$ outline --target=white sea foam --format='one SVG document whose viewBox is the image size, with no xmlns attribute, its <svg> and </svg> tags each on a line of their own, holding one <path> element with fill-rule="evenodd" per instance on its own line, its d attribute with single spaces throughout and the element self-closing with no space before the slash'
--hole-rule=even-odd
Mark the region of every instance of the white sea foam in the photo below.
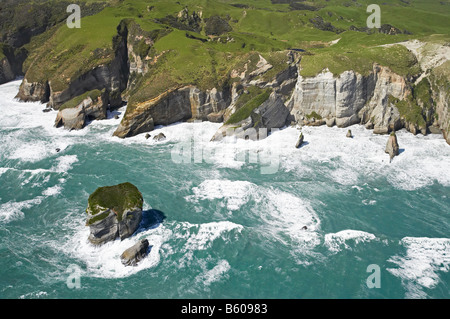
<svg viewBox="0 0 450 319">
<path fill-rule="evenodd" d="M 48 293 L 45 291 L 36 291 L 38 292 L 33 292 L 27 293 L 23 295 L 19 296 L 19 299 L 31 299 L 48 298 Z"/>
<path fill-rule="evenodd" d="M 31 162 L 35 162 L 40 160 L 50 155 L 51 153 L 51 149 L 47 142 L 40 142 L 35 141 L 28 143 L 24 143 L 20 145 L 13 151 L 9 157 L 11 159 L 20 159 L 24 161 Z"/>
<path fill-rule="evenodd" d="M 9 168 L 1 167 L 0 168 L 0 177 L 6 172 L 10 169 Z"/>
<path fill-rule="evenodd" d="M 0 222 L 4 223 L 8 223 L 12 221 L 17 220 L 24 218 L 23 210 L 28 209 L 32 207 L 40 204 L 45 197 L 43 196 L 37 196 L 36 198 L 19 202 L 11 201 L 0 205 Z"/>
<path fill-rule="evenodd" d="M 290 246 L 294 247 L 294 250 L 304 251 L 306 249 L 310 249 L 318 245 L 320 241 L 318 232 L 320 228 L 320 220 L 317 215 L 307 202 L 289 193 L 276 190 L 269 189 L 262 192 L 265 198 L 264 203 L 260 211 L 260 217 L 263 222 L 262 228 L 264 229 L 276 239 Z"/>
<path fill-rule="evenodd" d="M 404 190 L 415 190 L 437 182 L 445 186 L 450 186 L 450 149 L 441 135 L 415 136 L 403 130 L 397 132 L 401 153 L 389 164 L 388 155 L 384 152 L 387 136 L 374 134 L 360 125 L 355 125 L 348 128 L 308 127 L 302 128 L 305 138 L 305 145 L 298 149 L 294 147 L 300 131 L 291 126 L 274 133 L 260 141 L 227 138 L 220 142 L 209 142 L 221 123 L 178 123 L 164 127 L 158 127 L 150 134 L 155 135 L 162 132 L 167 136 L 166 140 L 159 142 L 144 139 L 144 133 L 126 140 L 111 136 L 125 111 L 126 107 L 119 109 L 120 117 L 115 120 L 111 113 L 107 120 L 94 121 L 81 131 L 69 131 L 52 127 L 57 112 L 42 113 L 44 106 L 39 103 L 19 103 L 13 99 L 19 88 L 20 80 L 0 86 L 0 93 L 4 98 L 0 103 L 0 109 L 3 115 L 0 119 L 0 128 L 20 128 L 19 132 L 10 132 L 9 137 L 0 151 L 0 157 L 5 151 L 8 158 L 34 162 L 56 154 L 55 148 L 65 149 L 72 144 L 94 143 L 107 141 L 124 144 L 141 144 L 150 146 L 165 145 L 175 148 L 180 143 L 190 142 L 192 147 L 190 162 L 211 162 L 218 168 L 240 169 L 245 165 L 259 169 L 271 162 L 274 166 L 273 175 L 280 170 L 296 172 L 299 176 L 315 174 L 317 170 L 329 176 L 330 180 L 342 185 L 357 185 L 359 178 L 363 179 L 385 177 L 394 187 Z M 22 128 L 45 128 L 46 139 L 29 141 L 34 138 Z M 350 139 L 345 137 L 348 129 L 352 130 L 354 138 Z M 239 157 L 243 153 L 247 153 L 247 157 Z"/>
<path fill-rule="evenodd" d="M 56 166 L 54 166 L 52 170 L 59 173 L 67 173 L 74 166 L 72 165 L 79 161 L 77 155 L 65 155 L 67 156 L 62 156 L 57 158 L 56 160 L 57 162 Z"/>
<path fill-rule="evenodd" d="M 83 225 L 77 229 L 77 233 L 67 242 L 59 248 L 65 253 L 69 253 L 72 256 L 81 260 L 87 266 L 82 275 L 86 276 L 104 278 L 120 278 L 127 277 L 143 270 L 156 266 L 160 261 L 161 247 L 171 236 L 172 232 L 168 229 L 161 225 L 155 228 L 149 229 L 121 241 L 117 240 L 99 246 L 95 246 L 88 242 L 89 228 Z M 120 255 L 127 249 L 132 246 L 139 240 L 144 238 L 148 240 L 151 247 L 149 254 L 134 267 L 124 266 L 121 262 Z"/>
<path fill-rule="evenodd" d="M 192 163 L 196 160 L 213 163 L 218 168 L 240 169 L 245 165 L 260 169 L 271 163 L 275 166 L 274 175 L 281 170 L 296 173 L 300 176 L 315 174 L 318 170 L 321 174 L 327 174 L 332 181 L 345 186 L 357 185 L 360 179 L 385 177 L 394 187 L 404 190 L 415 190 L 437 182 L 445 186 L 450 186 L 450 172 L 445 168 L 450 167 L 450 149 L 441 135 L 415 136 L 404 130 L 397 132 L 401 153 L 389 164 L 389 156 L 384 152 L 388 136 L 374 134 L 360 125 L 355 125 L 348 128 L 329 127 L 302 127 L 306 142 L 299 150 L 294 147 L 300 131 L 292 127 L 278 131 L 259 141 L 236 139 L 230 137 L 214 142 L 209 141 L 218 126 L 211 123 L 183 123 L 164 128 L 165 134 L 171 137 L 172 142 L 188 144 L 190 152 L 187 162 Z M 354 138 L 350 139 L 345 137 L 348 129 L 352 130 Z"/>
<path fill-rule="evenodd" d="M 338 252 L 344 249 L 353 249 L 348 243 L 350 240 L 356 244 L 372 241 L 376 239 L 376 236 L 370 233 L 362 231 L 354 230 L 344 230 L 336 233 L 330 233 L 325 235 L 324 240 L 324 244 L 330 251 L 334 252 Z"/>
<path fill-rule="evenodd" d="M 427 296 L 423 288 L 431 289 L 437 286 L 440 281 L 439 272 L 448 272 L 450 269 L 450 239 L 446 238 L 406 237 L 399 242 L 406 248 L 406 254 L 393 256 L 388 261 L 395 264 L 399 267 L 386 269 L 392 274 L 402 279 L 403 284 L 407 290 L 405 298 L 423 298 Z"/>
<path fill-rule="evenodd" d="M 201 200 L 213 201 L 218 199 L 223 201 L 223 207 L 229 210 L 237 210 L 247 203 L 252 202 L 252 207 L 249 208 L 248 217 L 253 219 L 259 226 L 253 229 L 259 229 L 262 235 L 271 241 L 275 240 L 284 244 L 288 247 L 292 247 L 292 253 L 296 255 L 309 251 L 320 243 L 320 220 L 309 203 L 289 193 L 270 188 L 262 187 L 246 181 L 212 180 L 207 180 L 192 189 L 194 195 L 185 196 L 186 201 L 197 203 Z M 221 229 L 234 227 L 232 223 L 224 224 L 223 221 L 219 228 L 217 224 L 206 224 L 200 227 L 199 235 L 208 241 L 219 235 Z M 195 243 L 194 247 L 203 247 L 203 242 L 195 236 L 188 239 L 188 245 Z M 212 225 L 216 231 L 211 232 Z"/>
<path fill-rule="evenodd" d="M 62 186 L 60 185 L 55 185 L 55 186 L 45 189 L 42 193 L 43 196 L 47 196 L 47 197 L 56 195 L 62 192 Z"/>
<path fill-rule="evenodd" d="M 227 272 L 231 269 L 231 267 L 227 260 L 222 259 L 211 269 L 207 270 L 203 273 L 196 277 L 195 281 L 201 283 L 206 286 L 210 286 L 212 283 L 217 282 L 221 280 L 225 277 Z"/>
<path fill-rule="evenodd" d="M 363 202 L 362 203 L 367 206 L 367 205 L 372 206 L 376 204 L 377 203 L 376 200 L 372 200 L 366 199 L 361 201 Z"/>
<path fill-rule="evenodd" d="M 191 202 L 197 203 L 201 200 L 210 200 L 221 199 L 223 200 L 223 204 L 228 210 L 232 211 L 240 209 L 241 206 L 247 203 L 251 196 L 255 191 L 256 185 L 246 181 L 215 180 L 206 180 L 197 187 L 193 188 L 194 195 L 186 196 L 185 199 Z"/>
<path fill-rule="evenodd" d="M 74 257 L 79 259 L 86 265 L 87 269 L 83 272 L 83 276 L 99 277 L 104 278 L 121 278 L 126 277 L 146 269 L 156 266 L 160 263 L 162 250 L 164 250 L 166 256 L 179 252 L 183 253 L 185 259 L 179 260 L 182 264 L 192 258 L 192 253 L 197 250 L 204 250 L 208 249 L 214 240 L 233 230 L 241 231 L 243 226 L 231 223 L 232 222 L 215 222 L 203 224 L 192 224 L 185 222 L 179 223 L 172 230 L 161 224 L 156 227 L 142 231 L 131 237 L 123 240 L 116 240 L 100 246 L 95 246 L 89 243 L 87 239 L 89 235 L 89 228 L 79 224 L 75 235 L 71 236 L 67 242 L 63 245 L 55 244 L 55 248 L 60 249 L 65 253 L 68 253 Z M 123 265 L 120 260 L 120 256 L 124 250 L 132 246 L 139 240 L 145 238 L 148 240 L 151 247 L 150 253 L 134 267 L 128 267 Z M 210 273 L 206 273 L 204 279 L 211 284 L 223 271 L 225 264 L 221 262 Z M 185 240 L 184 246 L 177 251 L 169 244 L 172 239 L 181 239 Z"/>
<path fill-rule="evenodd" d="M 187 250 L 204 250 L 210 247 L 214 240 L 233 230 L 242 231 L 243 227 L 242 225 L 237 224 L 227 221 L 223 221 L 219 222 L 214 222 L 197 225 L 193 225 L 188 223 L 185 225 L 189 226 L 191 235 L 187 240 L 184 249 Z"/>
<path fill-rule="evenodd" d="M 32 199 L 17 202 L 11 201 L 0 205 L 0 222 L 4 223 L 8 223 L 12 221 L 21 219 L 25 217 L 23 210 L 32 208 L 32 207 L 40 205 L 44 199 L 61 193 L 65 180 L 60 178 L 59 182 L 61 183 L 47 188 L 43 190 L 42 195 L 36 197 Z"/>
<path fill-rule="evenodd" d="M 16 100 L 14 98 L 18 91 L 21 81 L 18 81 L 13 81 L 0 86 L 0 95 L 2 98 L 0 101 L 0 109 L 2 113 L 2 117 L 0 119 L 0 128 L 4 129 L 13 128 L 20 128 L 27 129 L 39 127 L 53 127 L 54 122 L 57 111 L 52 111 L 47 113 L 41 112 L 46 106 L 38 102 L 27 103 L 23 103 Z"/>
</svg>

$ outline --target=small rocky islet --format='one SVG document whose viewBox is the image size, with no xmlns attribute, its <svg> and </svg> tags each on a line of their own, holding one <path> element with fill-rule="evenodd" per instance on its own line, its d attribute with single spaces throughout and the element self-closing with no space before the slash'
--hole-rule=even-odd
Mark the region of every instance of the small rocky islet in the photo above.
<svg viewBox="0 0 450 319">
<path fill-rule="evenodd" d="M 90 233 L 88 239 L 91 244 L 99 246 L 117 239 L 123 240 L 132 236 L 137 230 L 142 219 L 143 209 L 143 196 L 136 186 L 127 182 L 118 185 L 101 187 L 94 191 L 89 197 L 88 201 L 86 226 L 90 227 Z M 124 265 L 135 265 L 144 258 L 150 245 L 147 240 L 141 240 L 121 254 L 121 260 Z"/>
</svg>

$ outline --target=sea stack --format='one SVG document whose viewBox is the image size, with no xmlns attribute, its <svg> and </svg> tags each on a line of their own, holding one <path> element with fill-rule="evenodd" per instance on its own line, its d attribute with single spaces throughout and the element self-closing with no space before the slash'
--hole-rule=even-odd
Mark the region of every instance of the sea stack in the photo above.
<svg viewBox="0 0 450 319">
<path fill-rule="evenodd" d="M 143 200 L 142 194 L 135 186 L 130 183 L 125 183 L 117 185 L 98 188 L 95 192 L 90 195 L 86 212 L 88 216 L 86 224 L 90 229 L 89 241 L 95 245 L 100 245 L 118 238 L 122 240 L 132 235 L 137 229 L 142 218 Z"/>
<path fill-rule="evenodd" d="M 147 254 L 149 246 L 149 243 L 147 239 L 142 239 L 134 245 L 123 252 L 121 256 L 121 261 L 123 265 L 128 266 L 134 266 L 142 260 Z"/>
<path fill-rule="evenodd" d="M 347 134 L 346 135 L 347 138 L 353 138 L 353 136 L 351 130 L 348 130 Z"/>
<path fill-rule="evenodd" d="M 297 149 L 301 147 L 304 141 L 304 137 L 303 133 L 300 133 L 300 135 L 297 142 L 295 146 Z"/>
<path fill-rule="evenodd" d="M 397 139 L 395 132 L 392 132 L 389 137 L 386 147 L 385 152 L 389 154 L 390 156 L 390 160 L 391 162 L 394 157 L 399 155 L 399 147 Z"/>
</svg>

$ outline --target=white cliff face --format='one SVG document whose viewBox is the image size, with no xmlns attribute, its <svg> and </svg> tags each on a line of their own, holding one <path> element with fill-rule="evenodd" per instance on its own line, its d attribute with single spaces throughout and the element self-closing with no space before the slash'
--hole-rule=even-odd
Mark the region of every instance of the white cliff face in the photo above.
<svg viewBox="0 0 450 319">
<path fill-rule="evenodd" d="M 450 146 L 450 92 L 445 90 L 445 88 L 441 88 L 439 91 L 434 93 L 434 99 L 436 104 L 436 108 L 437 120 L 435 121 L 437 125 L 442 131 L 447 142 Z"/>
<path fill-rule="evenodd" d="M 365 76 L 352 71 L 345 71 L 337 77 L 327 70 L 314 77 L 306 78 L 299 75 L 297 83 L 289 104 L 291 113 L 300 124 L 308 124 L 308 117 L 314 112 L 321 116 L 327 123 L 335 123 L 340 127 L 346 127 L 358 123 L 365 124 L 369 123 L 369 127 L 377 128 L 375 133 L 387 133 L 395 129 L 401 124 L 400 115 L 397 109 L 389 103 L 389 94 L 403 101 L 408 93 L 406 81 L 403 77 L 396 74 L 385 67 L 375 65 L 373 70 L 369 75 Z"/>
<path fill-rule="evenodd" d="M 297 122 L 302 121 L 305 116 L 314 112 L 325 118 L 331 118 L 336 117 L 336 79 L 334 78 L 332 73 L 327 70 L 312 78 L 303 78 L 299 73 L 297 82 L 289 105 L 291 109 L 291 113 Z"/>
<path fill-rule="evenodd" d="M 361 122 L 358 113 L 365 105 L 368 99 L 373 92 L 376 79 L 375 73 L 365 77 L 352 71 L 345 71 L 336 79 L 336 111 L 335 115 L 336 119 L 336 125 L 339 127 L 345 127 Z"/>
<path fill-rule="evenodd" d="M 406 81 L 403 77 L 394 73 L 389 69 L 385 67 L 375 67 L 374 71 L 376 72 L 376 81 L 373 94 L 363 109 L 359 113 L 359 117 L 363 120 L 362 123 L 374 128 L 374 133 L 382 134 L 386 134 L 391 131 L 399 129 L 402 125 L 400 115 L 397 108 L 389 103 L 389 95 L 390 95 L 403 101 L 410 92 L 407 88 Z"/>
</svg>

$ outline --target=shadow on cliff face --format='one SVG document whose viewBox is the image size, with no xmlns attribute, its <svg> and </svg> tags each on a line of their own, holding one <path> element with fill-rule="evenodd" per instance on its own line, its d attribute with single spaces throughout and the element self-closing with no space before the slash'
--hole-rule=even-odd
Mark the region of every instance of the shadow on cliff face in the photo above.
<svg viewBox="0 0 450 319">
<path fill-rule="evenodd" d="M 142 219 L 140 224 L 138 228 L 135 233 L 136 234 L 150 229 L 154 229 L 160 226 L 160 225 L 166 218 L 165 214 L 162 211 L 154 209 L 149 209 L 151 210 L 146 210 L 142 212 Z"/>
</svg>

